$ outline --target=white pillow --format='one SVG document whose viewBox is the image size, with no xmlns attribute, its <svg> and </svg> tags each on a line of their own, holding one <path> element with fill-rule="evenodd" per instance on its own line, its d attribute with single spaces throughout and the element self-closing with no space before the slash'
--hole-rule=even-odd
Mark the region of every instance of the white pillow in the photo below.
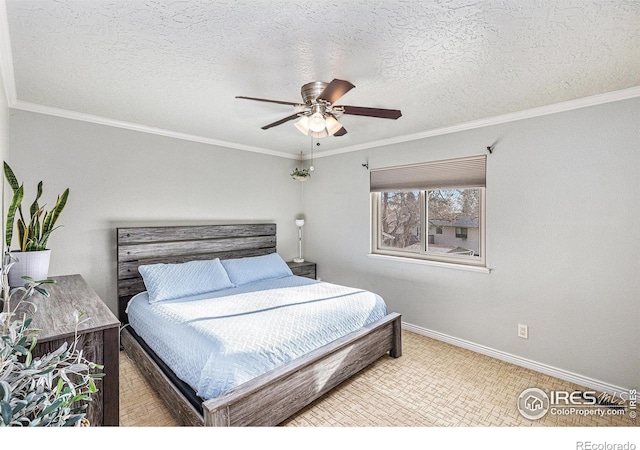
<svg viewBox="0 0 640 450">
<path fill-rule="evenodd" d="M 142 265 L 138 268 L 147 289 L 150 303 L 180 298 L 234 287 L 219 259 L 217 258 L 213 260 L 193 261 L 177 264 L 162 264 Z"/>
<path fill-rule="evenodd" d="M 276 278 L 280 278 L 293 275 L 292 271 L 283 259 L 276 253 L 272 253 L 264 256 L 249 257 L 234 259 L 222 260 L 221 262 L 227 273 L 232 283 L 238 286 L 267 279 Z"/>
</svg>

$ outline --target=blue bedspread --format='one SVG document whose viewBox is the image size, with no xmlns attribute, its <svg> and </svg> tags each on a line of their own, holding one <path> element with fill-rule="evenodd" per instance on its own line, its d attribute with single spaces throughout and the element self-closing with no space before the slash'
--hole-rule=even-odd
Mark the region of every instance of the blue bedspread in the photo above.
<svg viewBox="0 0 640 450">
<path fill-rule="evenodd" d="M 183 299 L 149 304 L 146 292 L 137 295 L 130 301 L 128 312 L 130 325 L 179 377 L 188 384 L 204 399 L 213 398 L 251 379 L 378 320 L 388 313 L 383 299 L 371 292 L 295 276 L 288 276 L 283 278 L 265 280 L 247 285 Z"/>
</svg>

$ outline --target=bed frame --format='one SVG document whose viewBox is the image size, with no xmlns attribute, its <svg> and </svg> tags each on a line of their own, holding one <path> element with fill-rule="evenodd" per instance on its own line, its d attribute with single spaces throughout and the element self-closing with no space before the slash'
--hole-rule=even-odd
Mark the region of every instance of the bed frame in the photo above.
<svg viewBox="0 0 640 450">
<path fill-rule="evenodd" d="M 133 295 L 146 289 L 138 270 L 138 265 L 156 263 L 173 263 L 216 258 L 225 259 L 264 255 L 276 252 L 276 224 L 262 224 L 148 227 L 117 228 L 117 273 L 120 320 L 123 324 L 121 342 L 125 351 L 154 387 L 173 415 L 181 424 L 189 426 L 274 426 L 281 423 L 336 386 L 385 355 L 396 358 L 401 356 L 401 315 L 391 312 L 379 321 L 341 338 L 289 363 L 239 386 L 218 397 L 204 401 L 174 376 L 127 324 L 126 305 Z"/>
</svg>

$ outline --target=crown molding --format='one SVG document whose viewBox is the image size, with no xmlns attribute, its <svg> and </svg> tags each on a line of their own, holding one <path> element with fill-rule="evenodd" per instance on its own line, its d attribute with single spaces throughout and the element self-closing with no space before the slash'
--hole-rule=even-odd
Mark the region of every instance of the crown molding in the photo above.
<svg viewBox="0 0 640 450">
<path fill-rule="evenodd" d="M 88 114 L 26 102 L 17 99 L 17 91 L 15 79 L 7 12 L 5 0 L 0 0 L 0 76 L 3 82 L 7 103 L 9 108 L 55 116 L 63 118 L 81 121 L 125 129 L 211 145 L 263 154 L 290 159 L 299 159 L 299 156 L 273 150 L 245 145 L 194 135 L 123 121 L 115 120 L 100 116 Z"/>
<path fill-rule="evenodd" d="M 453 126 L 443 127 L 412 134 L 339 149 L 316 153 L 314 158 L 320 158 L 339 154 L 397 144 L 427 138 L 496 125 L 558 113 L 634 98 L 640 97 L 640 85 L 629 88 L 610 92 L 539 107 L 524 110 L 520 111 L 462 123 Z"/>
<path fill-rule="evenodd" d="M 190 134 L 123 121 L 116 120 L 100 116 L 82 113 L 18 100 L 9 105 L 11 108 L 69 119 L 109 126 L 168 137 L 183 140 L 207 144 L 215 146 L 263 154 L 290 159 L 299 159 L 299 156 L 263 148 L 244 145 Z"/>
<path fill-rule="evenodd" d="M 264 154 L 289 159 L 299 159 L 300 156 L 259 147 L 250 146 L 184 133 L 72 111 L 18 100 L 15 79 L 6 5 L 6 0 L 0 0 L 0 76 L 3 82 L 8 105 L 11 108 L 115 127 L 222 147 Z M 629 88 L 525 110 L 467 122 L 451 126 L 437 128 L 413 134 L 315 153 L 315 158 L 319 158 L 357 151 L 398 144 L 427 138 L 496 125 L 608 103 L 623 100 L 640 97 L 640 86 Z M 303 159 L 310 159 L 309 155 Z"/>
<path fill-rule="evenodd" d="M 319 158 L 408 142 L 443 135 L 491 126 L 594 106 L 629 99 L 640 97 L 640 86 L 629 88 L 544 106 L 467 122 L 451 126 L 438 128 L 422 132 L 338 149 L 315 153 L 314 157 Z M 6 52 L 0 47 L 0 62 L 2 66 L 8 102 L 11 108 L 115 127 L 217 146 L 263 154 L 290 159 L 299 159 L 300 156 L 259 147 L 250 146 L 138 124 L 106 118 L 101 116 L 93 115 L 16 100 L 15 86 L 11 61 L 6 61 Z M 11 67 L 8 71 L 5 62 Z M 310 159 L 309 155 L 302 159 Z"/>
</svg>

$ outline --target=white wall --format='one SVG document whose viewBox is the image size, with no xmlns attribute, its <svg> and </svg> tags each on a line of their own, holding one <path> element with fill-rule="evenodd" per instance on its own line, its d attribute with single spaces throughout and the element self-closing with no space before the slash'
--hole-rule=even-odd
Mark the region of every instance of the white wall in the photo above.
<svg viewBox="0 0 640 450">
<path fill-rule="evenodd" d="M 0 76 L 0 156 L 3 160 L 7 152 L 8 138 L 8 118 L 9 114 L 8 103 L 6 96 L 5 91 L 4 81 L 2 76 Z"/>
<path fill-rule="evenodd" d="M 314 177 L 306 186 L 307 259 L 318 262 L 318 274 L 325 280 L 366 288 L 382 294 L 391 310 L 402 313 L 404 322 L 614 385 L 627 388 L 640 386 L 640 334 L 637 329 L 640 317 L 640 242 L 637 238 L 640 227 L 640 98 L 395 145 L 316 159 Z M 488 274 L 368 258 L 370 222 L 368 172 L 361 164 L 368 162 L 371 168 L 482 154 L 498 140 L 487 162 L 487 264 L 493 271 Z M 529 340 L 517 338 L 517 323 L 529 325 Z"/>
<path fill-rule="evenodd" d="M 0 158 L 3 162 L 8 155 L 9 141 L 9 103 L 7 99 L 7 95 L 5 89 L 5 84 L 1 69 L 0 72 Z M 2 239 L 0 246 L 3 249 L 0 254 L 4 252 L 5 243 L 4 245 L 5 210 L 6 212 L 4 194 L 5 187 L 4 176 L 4 169 L 0 175 L 2 178 L 2 186 L 0 189 L 0 203 L 2 207 L 0 215 L 0 236 Z"/>
<path fill-rule="evenodd" d="M 58 222 L 64 226 L 52 234 L 49 243 L 52 253 L 50 276 L 80 273 L 113 311 L 117 311 L 116 280 L 116 228 L 120 226 L 169 225 L 180 224 L 273 222 L 277 224 L 278 252 L 288 261 L 297 254 L 297 232 L 293 219 L 301 211 L 300 186 L 288 176 L 295 161 L 281 158 L 191 142 L 16 110 L 10 117 L 8 161 L 19 179 L 25 183 L 25 204 L 31 204 L 38 180 L 44 180 L 44 199 L 50 206 L 66 187 L 70 188 L 69 201 Z"/>
<path fill-rule="evenodd" d="M 6 95 L 4 80 L 2 75 L 0 72 L 0 158 L 3 162 L 7 156 L 8 142 L 8 130 L 9 114 L 8 101 Z M 4 191 L 5 187 L 4 176 L 4 171 L 0 174 L 2 177 L 2 186 L 0 189 L 0 202 L 2 206 L 0 217 L 0 235 L 2 238 L 0 248 L 4 249 L 5 211 Z"/>
</svg>

